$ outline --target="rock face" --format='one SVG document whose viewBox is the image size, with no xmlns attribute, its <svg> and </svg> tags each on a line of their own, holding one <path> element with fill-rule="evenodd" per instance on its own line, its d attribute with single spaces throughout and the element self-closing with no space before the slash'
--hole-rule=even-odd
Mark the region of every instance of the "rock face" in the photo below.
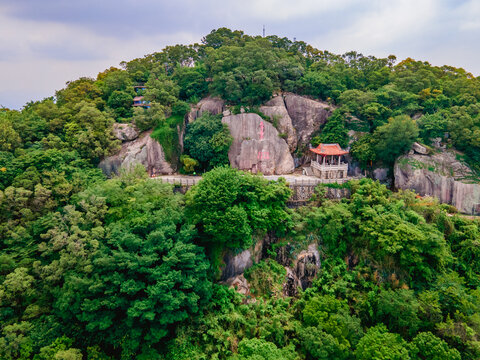
<svg viewBox="0 0 480 360">
<path fill-rule="evenodd" d="M 283 96 L 279 95 L 274 97 L 264 105 L 260 107 L 260 111 L 267 116 L 271 118 L 273 123 L 282 136 L 286 141 L 288 145 L 291 153 L 297 148 L 297 133 L 292 123 L 292 119 L 288 113 Z"/>
<path fill-rule="evenodd" d="M 317 274 L 320 267 L 320 256 L 317 244 L 310 244 L 307 249 L 301 252 L 297 257 L 294 263 L 295 274 L 304 290 L 311 285 L 313 280 Z"/>
<path fill-rule="evenodd" d="M 222 271 L 221 279 L 227 282 L 229 278 L 230 279 L 242 274 L 245 270 L 249 268 L 255 263 L 257 263 L 261 260 L 264 243 L 269 240 L 267 236 L 266 238 L 256 242 L 253 246 L 235 255 L 230 252 L 226 253 L 223 259 L 225 266 Z"/>
<path fill-rule="evenodd" d="M 206 111 L 210 112 L 211 114 L 215 115 L 223 113 L 225 105 L 224 100 L 216 97 L 208 97 L 199 101 L 196 106 L 194 106 L 188 115 L 188 122 L 190 123 L 194 121 Z"/>
<path fill-rule="evenodd" d="M 382 183 L 387 181 L 388 179 L 388 169 L 386 168 L 377 168 L 373 170 L 373 176 L 374 180 L 377 180 Z"/>
<path fill-rule="evenodd" d="M 113 133 L 115 137 L 123 142 L 126 141 L 131 141 L 135 139 L 139 136 L 139 132 L 130 124 L 124 123 L 114 123 L 113 126 Z"/>
<path fill-rule="evenodd" d="M 292 256 L 294 248 L 290 243 L 276 249 L 277 251 L 276 261 L 285 267 L 286 271 L 286 275 L 283 285 L 283 294 L 286 296 L 295 296 L 299 288 L 305 289 L 311 285 L 313 280 L 317 275 L 321 265 L 317 243 L 311 243 L 307 248 Z M 267 234 L 264 238 L 257 241 L 254 246 L 235 255 L 231 253 L 226 253 L 223 259 L 225 264 L 222 272 L 221 279 L 222 282 L 234 288 L 240 293 L 250 295 L 250 286 L 243 275 L 244 271 L 251 267 L 254 263 L 258 263 L 264 258 L 269 257 L 268 250 L 277 239 L 271 234 Z"/>
<path fill-rule="evenodd" d="M 239 293 L 243 295 L 250 295 L 250 286 L 248 282 L 245 278 L 243 274 L 236 276 L 229 279 L 225 282 L 225 284 L 234 289 Z"/>
<path fill-rule="evenodd" d="M 254 173 L 260 172 L 266 175 L 279 174 L 287 174 L 294 171 L 294 163 L 287 144 L 284 139 L 280 138 L 276 129 L 268 122 L 263 120 L 259 115 L 251 113 L 247 113 L 223 117 L 222 122 L 228 125 L 231 134 L 234 139 L 228 154 L 231 166 L 243 170 L 247 170 Z"/>
<path fill-rule="evenodd" d="M 418 154 L 427 155 L 428 153 L 428 149 L 424 146 L 418 143 L 419 142 L 414 142 L 412 146 L 412 150 L 414 150 L 414 152 Z"/>
<path fill-rule="evenodd" d="M 446 151 L 431 156 L 415 154 L 400 157 L 395 164 L 394 170 L 395 186 L 400 189 L 411 189 L 423 196 L 427 195 L 437 197 L 440 202 L 450 204 L 456 207 L 460 212 L 468 214 L 480 215 L 480 184 L 468 183 L 467 179 L 472 177 L 472 172 L 468 167 L 457 160 L 454 152 L 450 151 Z"/>
<path fill-rule="evenodd" d="M 290 267 L 289 265 L 290 259 L 287 258 L 287 265 L 284 258 L 283 264 L 287 271 L 286 279 L 283 288 L 284 296 L 296 296 L 299 286 L 304 290 L 312 285 L 312 283 L 318 272 L 321 266 L 319 253 L 317 244 L 314 243 L 309 245 L 307 249 L 300 252 L 296 257 Z M 278 256 L 280 255 L 282 250 L 281 250 L 277 256 L 277 261 L 279 260 Z"/>
<path fill-rule="evenodd" d="M 242 273 L 253 265 L 252 252 L 248 249 L 234 256 L 228 254 L 224 257 L 224 261 L 226 265 L 222 273 L 221 279 L 226 280 L 236 277 Z"/>
<path fill-rule="evenodd" d="M 175 171 L 165 159 L 165 155 L 161 145 L 149 135 L 153 132 L 151 131 L 142 133 L 136 140 L 124 142 L 120 151 L 115 155 L 105 158 L 100 162 L 99 166 L 106 175 L 110 177 L 113 174 L 118 174 L 121 168 L 125 168 L 127 169 L 133 167 L 137 164 L 142 164 L 146 169 L 150 175 L 171 174 Z"/>
<path fill-rule="evenodd" d="M 285 94 L 284 99 L 287 111 L 292 121 L 292 124 L 297 133 L 298 144 L 305 145 L 309 143 L 313 133 L 319 130 L 322 125 L 326 122 L 331 113 L 332 106 L 327 103 L 313 100 L 294 94 Z"/>
</svg>

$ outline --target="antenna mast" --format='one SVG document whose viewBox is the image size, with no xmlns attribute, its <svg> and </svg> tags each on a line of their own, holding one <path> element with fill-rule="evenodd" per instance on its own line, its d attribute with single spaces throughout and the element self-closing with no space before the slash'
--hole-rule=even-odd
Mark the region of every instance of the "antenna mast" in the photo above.
<svg viewBox="0 0 480 360">
<path fill-rule="evenodd" d="M 265 25 L 263 25 L 263 37 L 265 37 Z"/>
</svg>

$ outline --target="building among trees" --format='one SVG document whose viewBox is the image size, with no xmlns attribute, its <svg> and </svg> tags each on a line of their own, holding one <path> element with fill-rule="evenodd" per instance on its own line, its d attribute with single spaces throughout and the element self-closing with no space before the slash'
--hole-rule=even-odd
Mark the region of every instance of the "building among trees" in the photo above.
<svg viewBox="0 0 480 360">
<path fill-rule="evenodd" d="M 343 179 L 347 177 L 348 167 L 348 162 L 342 162 L 342 156 L 348 154 L 348 151 L 342 149 L 337 142 L 334 144 L 319 144 L 317 148 L 315 148 L 309 150 L 315 154 L 311 162 L 310 171 L 317 177 L 324 179 Z"/>
</svg>

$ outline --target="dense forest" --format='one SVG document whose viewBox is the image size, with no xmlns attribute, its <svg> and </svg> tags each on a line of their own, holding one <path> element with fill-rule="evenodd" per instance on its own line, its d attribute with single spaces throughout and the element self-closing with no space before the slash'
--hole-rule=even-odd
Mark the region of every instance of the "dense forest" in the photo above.
<svg viewBox="0 0 480 360">
<path fill-rule="evenodd" d="M 278 92 L 291 92 L 330 102 L 336 110 L 311 143 L 335 142 L 347 147 L 349 129 L 364 134 L 351 144 L 351 155 L 366 171 L 380 164 L 389 168 L 417 139 L 428 145 L 436 137 L 462 153 L 462 159 L 478 174 L 480 170 L 480 80 L 465 70 L 411 59 L 377 58 L 353 52 L 338 55 L 316 49 L 306 43 L 273 36 L 261 37 L 221 28 L 205 36 L 200 44 L 168 46 L 160 52 L 126 62 L 99 73 L 96 79 L 82 78 L 70 82 L 49 99 L 27 103 L 21 111 L 0 108 L 0 359 L 247 359 L 252 360 L 347 359 L 480 359 L 480 221 L 457 214 L 454 208 L 408 191 L 394 191 L 367 178 L 345 184 L 351 195 L 338 201 L 325 198 L 328 186 L 319 186 L 307 205 L 291 210 L 286 204 L 292 192 L 282 179 L 277 182 L 229 168 L 227 153 L 232 140 L 221 118 L 207 113 L 186 127 L 184 155 L 178 151 L 178 128 L 192 105 L 208 95 L 222 97 L 235 112 L 244 109 L 259 113 L 258 107 Z M 181 173 L 204 172 L 203 179 L 183 195 L 171 185 L 150 179 L 141 165 L 108 180 L 98 167 L 100 160 L 118 151 L 120 144 L 111 131 L 114 123 L 130 123 L 142 131 L 153 129 L 152 135 L 164 148 L 167 160 L 179 162 Z M 224 255 L 248 248 L 267 236 L 271 239 L 262 260 L 244 272 L 252 290 L 245 296 L 219 282 Z M 287 273 L 279 258 L 280 252 L 295 255 L 311 243 L 317 244 L 321 258 L 321 267 L 312 282 L 289 297 L 281 290 Z M 133 107 L 133 97 L 143 95 L 150 107 Z"/>
</svg>

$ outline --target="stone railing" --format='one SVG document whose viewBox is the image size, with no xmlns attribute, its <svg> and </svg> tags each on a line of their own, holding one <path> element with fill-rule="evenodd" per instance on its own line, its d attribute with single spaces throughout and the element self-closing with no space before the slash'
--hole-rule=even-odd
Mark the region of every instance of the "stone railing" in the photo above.
<svg viewBox="0 0 480 360">
<path fill-rule="evenodd" d="M 321 171 L 336 171 L 334 170 L 343 171 L 347 171 L 348 169 L 348 165 L 347 163 L 343 163 L 336 165 L 330 165 L 326 164 L 324 165 L 312 160 L 311 163 L 311 167 Z"/>
<path fill-rule="evenodd" d="M 325 179 L 313 177 L 304 178 L 298 177 L 277 175 L 273 175 L 269 176 L 267 175 L 263 177 L 268 180 L 277 180 L 281 177 L 285 177 L 287 185 L 291 187 L 302 186 L 315 186 L 319 184 L 324 184 L 337 183 L 341 184 L 353 179 L 349 177 L 347 178 Z M 201 176 L 170 176 L 156 176 L 151 178 L 159 180 L 163 182 L 168 183 L 175 185 L 189 187 L 194 185 L 198 183 L 202 178 Z"/>
<path fill-rule="evenodd" d="M 170 183 L 170 184 L 188 187 L 192 186 L 198 183 L 202 178 L 203 177 L 197 176 L 193 177 L 179 176 L 160 176 L 156 177 L 152 177 L 166 183 Z"/>
</svg>

